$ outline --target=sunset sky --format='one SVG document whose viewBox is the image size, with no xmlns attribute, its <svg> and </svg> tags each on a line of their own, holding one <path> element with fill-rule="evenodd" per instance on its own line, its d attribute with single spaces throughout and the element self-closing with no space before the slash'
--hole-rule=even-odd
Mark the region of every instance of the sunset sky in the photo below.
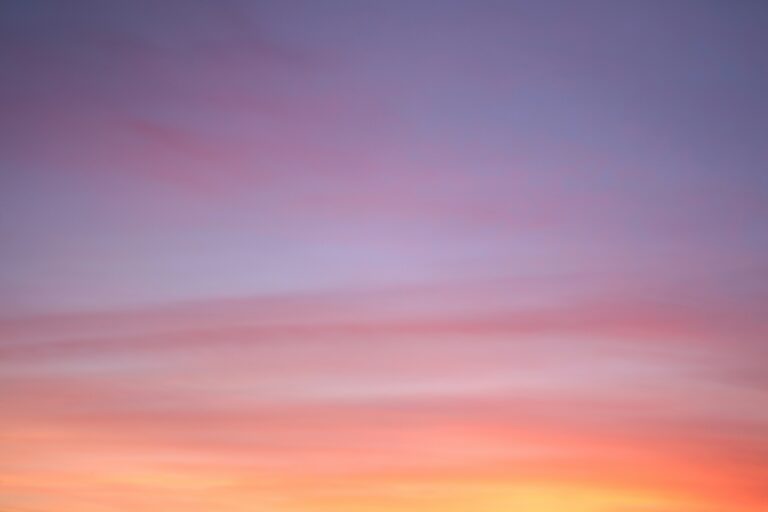
<svg viewBox="0 0 768 512">
<path fill-rule="evenodd" d="M 768 2 L 743 0 L 4 0 L 0 1 L 0 451 L 0 512 L 767 512 L 768 493 Z"/>
</svg>

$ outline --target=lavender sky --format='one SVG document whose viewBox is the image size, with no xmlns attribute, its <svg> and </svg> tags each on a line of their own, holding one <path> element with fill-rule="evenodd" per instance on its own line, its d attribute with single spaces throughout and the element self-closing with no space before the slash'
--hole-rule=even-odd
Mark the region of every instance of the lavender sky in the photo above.
<svg viewBox="0 0 768 512">
<path fill-rule="evenodd" d="M 768 3 L 745 0 L 558 0 L 86 1 L 6 0 L 0 3 L 0 296 L 0 490 L 2 512 L 214 511 L 317 512 L 508 512 L 763 512 L 768 506 L 768 310 Z"/>
</svg>

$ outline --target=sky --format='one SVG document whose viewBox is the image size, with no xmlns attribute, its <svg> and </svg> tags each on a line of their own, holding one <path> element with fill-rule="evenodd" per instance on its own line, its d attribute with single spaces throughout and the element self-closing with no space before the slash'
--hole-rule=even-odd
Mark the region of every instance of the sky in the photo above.
<svg viewBox="0 0 768 512">
<path fill-rule="evenodd" d="M 253 0 L 5 0 L 0 3 L 0 307 L 0 512 L 716 512 L 768 511 L 768 66 L 768 6 L 751 0 Z"/>
</svg>

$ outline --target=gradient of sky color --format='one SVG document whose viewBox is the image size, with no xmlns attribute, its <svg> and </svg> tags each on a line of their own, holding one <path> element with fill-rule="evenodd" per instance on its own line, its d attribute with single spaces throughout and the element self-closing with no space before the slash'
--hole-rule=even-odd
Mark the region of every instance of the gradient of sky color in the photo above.
<svg viewBox="0 0 768 512">
<path fill-rule="evenodd" d="M 0 512 L 424 512 L 765 512 L 768 508 L 768 158 L 768 5 L 758 1 L 663 0 L 214 0 L 102 1 L 6 0 L 0 3 L 0 290 Z"/>
</svg>

